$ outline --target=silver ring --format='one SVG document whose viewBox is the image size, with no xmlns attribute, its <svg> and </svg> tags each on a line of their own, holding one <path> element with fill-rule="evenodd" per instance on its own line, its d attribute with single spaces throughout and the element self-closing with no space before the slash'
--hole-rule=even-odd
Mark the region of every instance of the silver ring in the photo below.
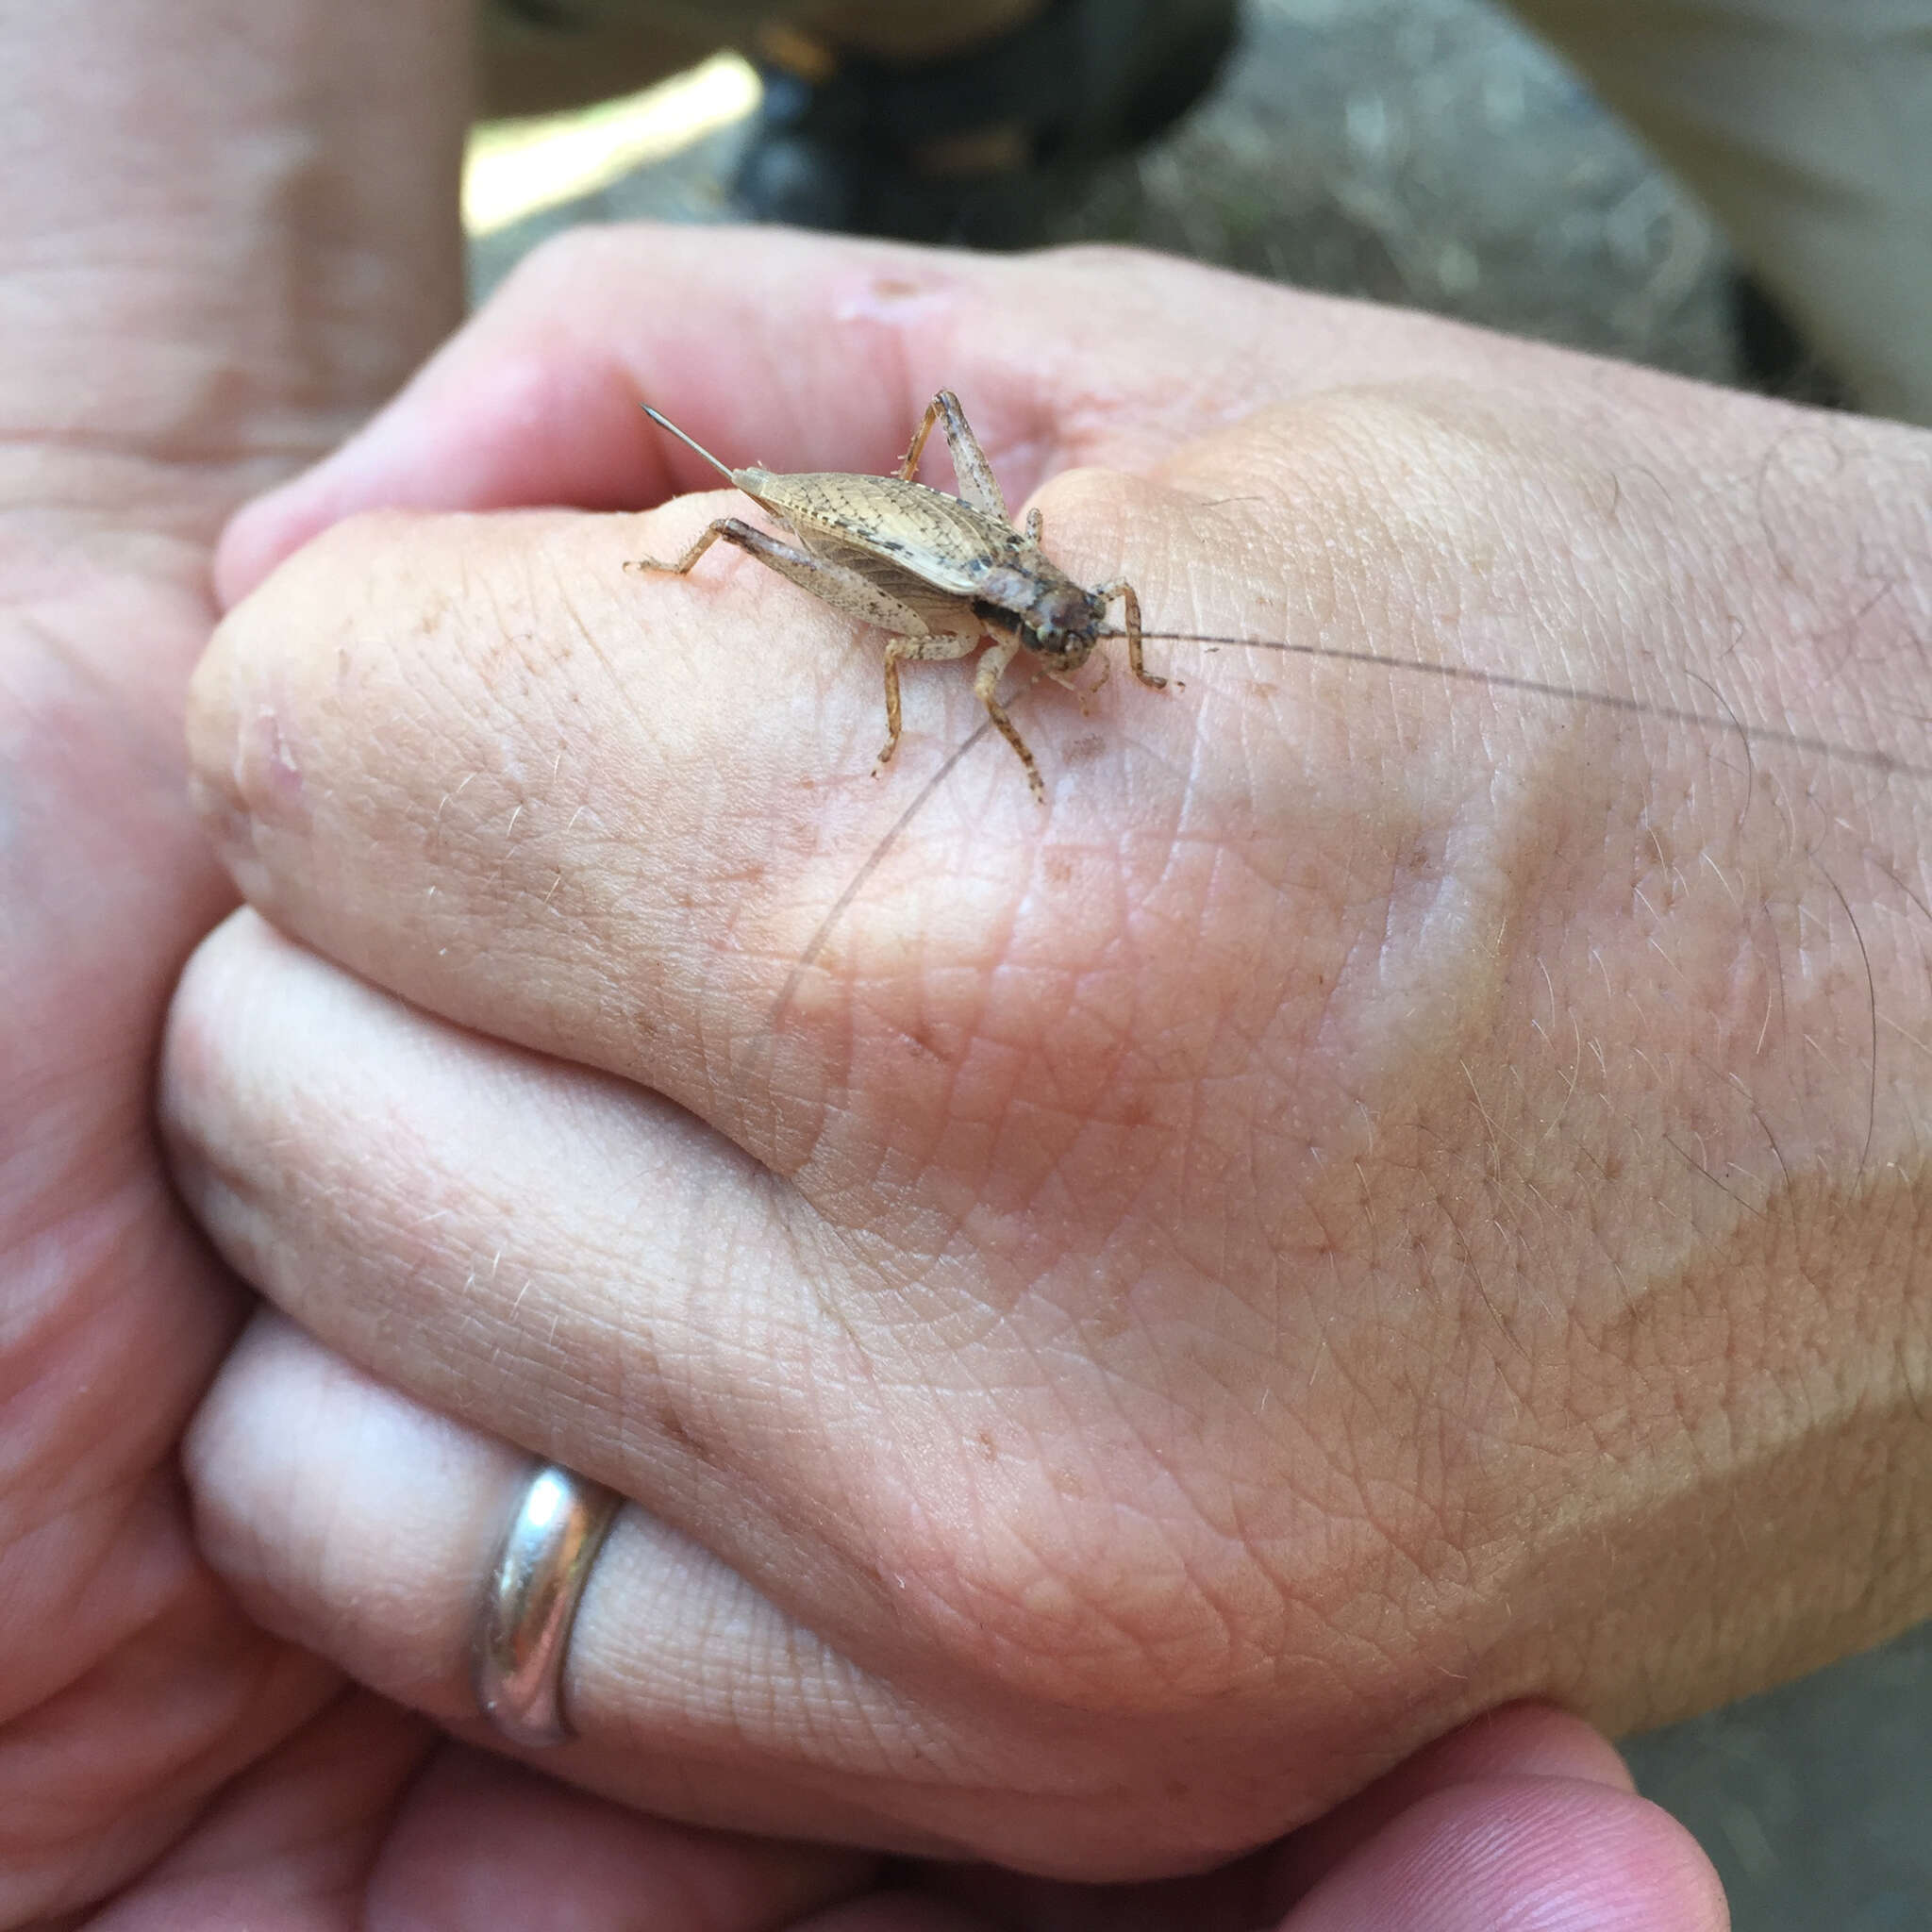
<svg viewBox="0 0 1932 1932">
<path fill-rule="evenodd" d="M 548 1747 L 574 1736 L 564 1706 L 563 1678 L 572 1626 L 593 1560 L 622 1500 L 611 1491 L 558 1466 L 545 1464 L 528 1479 L 500 1545 L 478 1616 L 473 1659 L 473 1681 L 478 1707 L 503 1736 L 521 1745 Z"/>
</svg>

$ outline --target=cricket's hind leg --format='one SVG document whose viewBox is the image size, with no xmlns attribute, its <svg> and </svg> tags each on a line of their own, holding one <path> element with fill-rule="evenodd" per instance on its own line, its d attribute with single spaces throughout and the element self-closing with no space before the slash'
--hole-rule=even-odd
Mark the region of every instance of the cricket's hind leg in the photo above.
<svg viewBox="0 0 1932 1932">
<path fill-rule="evenodd" d="M 997 517 L 1002 523 L 1010 524 L 1010 514 L 999 485 L 953 391 L 941 390 L 929 404 L 898 474 L 902 480 L 911 480 L 935 422 L 941 424 L 955 469 L 961 499 Z"/>
<path fill-rule="evenodd" d="M 918 613 L 854 569 L 818 558 L 733 516 L 713 521 L 675 564 L 645 558 L 625 563 L 625 570 L 687 574 L 712 543 L 721 540 L 743 550 L 834 608 L 849 616 L 923 640 L 927 631 L 925 622 Z"/>
<path fill-rule="evenodd" d="M 627 571 L 681 575 L 688 574 L 704 554 L 721 538 L 758 555 L 757 539 L 772 541 L 766 535 L 737 518 L 726 517 L 715 520 L 694 540 L 675 562 L 648 558 L 627 560 L 623 567 Z"/>
</svg>

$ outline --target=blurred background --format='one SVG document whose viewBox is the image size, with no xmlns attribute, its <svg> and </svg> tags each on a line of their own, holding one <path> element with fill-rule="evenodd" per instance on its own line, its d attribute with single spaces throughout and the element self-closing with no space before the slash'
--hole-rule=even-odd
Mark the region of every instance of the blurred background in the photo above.
<svg viewBox="0 0 1932 1932">
<path fill-rule="evenodd" d="M 1246 0 L 1241 42 L 1212 93 L 1159 142 L 1108 165 L 1052 223 L 1051 239 L 1127 241 L 1302 286 L 1417 307 L 1720 383 L 1748 382 L 1824 400 L 1799 348 L 1740 338 L 1739 284 L 1727 246 L 1710 220 L 1549 51 L 1485 0 Z M 1922 1932 L 1932 1928 L 1932 1625 L 1880 1651 L 1684 1725 L 1625 1741 L 1641 1788 L 1696 1831 L 1728 1886 L 1738 1932 Z M 646 92 L 568 114 L 480 126 L 473 140 L 465 193 L 474 292 L 479 299 L 537 240 L 581 222 L 642 218 L 706 223 L 739 220 L 730 188 L 760 95 L 758 75 L 736 56 L 719 56 Z M 1762 332 L 1746 295 L 1744 328 Z"/>
<path fill-rule="evenodd" d="M 1501 10 L 1479 0 L 1246 0 L 1241 43 L 1213 92 L 1164 139 L 1103 169 L 1078 205 L 1054 219 L 1051 239 L 1126 241 L 1310 288 L 1401 303 L 1722 382 L 1739 373 L 1728 300 L 1730 257 L 1715 226 L 1596 103 L 1571 71 Z M 745 61 L 725 54 L 647 92 L 573 114 L 483 125 L 473 143 L 466 199 L 475 294 L 480 298 L 536 240 L 584 220 L 733 221 L 730 185 L 758 96 L 758 78 Z"/>
</svg>

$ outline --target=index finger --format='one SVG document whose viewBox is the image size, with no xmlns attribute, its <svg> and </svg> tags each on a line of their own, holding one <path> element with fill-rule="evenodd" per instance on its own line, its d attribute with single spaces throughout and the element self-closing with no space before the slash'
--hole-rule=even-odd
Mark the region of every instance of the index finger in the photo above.
<svg viewBox="0 0 1932 1932">
<path fill-rule="evenodd" d="M 243 510 L 231 525 L 217 561 L 218 590 L 230 606 L 302 542 L 344 516 L 365 508 L 641 508 L 716 479 L 648 424 L 638 406 L 647 400 L 727 460 L 784 470 L 890 471 L 926 401 L 943 386 L 958 390 L 1009 497 L 1017 503 L 1046 476 L 1084 463 L 1139 470 L 1205 430 L 1272 402 L 1394 373 L 1493 374 L 1495 343 L 1481 331 L 1338 299 L 1292 294 L 1245 277 L 1123 249 L 1072 248 L 1046 258 L 992 258 L 773 230 L 638 226 L 577 230 L 538 250 L 384 412 L 323 464 Z M 1512 344 L 1513 380 L 1574 362 L 1563 352 Z"/>
</svg>

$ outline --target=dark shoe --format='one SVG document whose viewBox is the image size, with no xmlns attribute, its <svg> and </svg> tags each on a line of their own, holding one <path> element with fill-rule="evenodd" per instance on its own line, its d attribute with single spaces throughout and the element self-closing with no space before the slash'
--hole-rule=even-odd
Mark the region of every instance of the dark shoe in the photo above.
<svg viewBox="0 0 1932 1932">
<path fill-rule="evenodd" d="M 1855 407 L 1849 388 L 1820 358 L 1761 282 L 1747 272 L 1733 272 L 1729 284 L 1730 308 L 1740 381 L 1747 387 L 1767 395 L 1821 408 L 1845 409 Z"/>
<path fill-rule="evenodd" d="M 1172 125 L 1208 91 L 1236 41 L 1237 0 L 1051 0 L 1041 12 L 1012 32 L 967 53 L 913 68 L 841 56 L 830 73 L 813 79 L 772 61 L 761 64 L 764 102 L 735 184 L 735 200 L 751 220 L 997 249 L 1032 246 L 1106 159 L 1135 149 Z M 951 158 L 977 148 L 1010 151 L 1013 164 L 976 168 Z"/>
</svg>

